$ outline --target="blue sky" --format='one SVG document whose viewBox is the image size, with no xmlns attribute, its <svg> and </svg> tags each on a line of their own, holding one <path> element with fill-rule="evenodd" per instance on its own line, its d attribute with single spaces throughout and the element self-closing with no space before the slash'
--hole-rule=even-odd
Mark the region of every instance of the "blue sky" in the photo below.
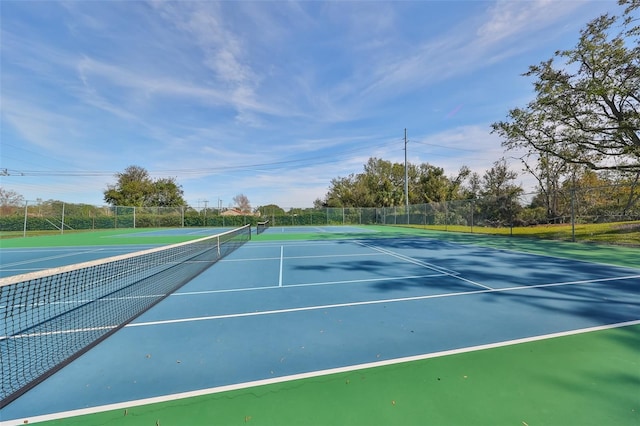
<svg viewBox="0 0 640 426">
<path fill-rule="evenodd" d="M 464 165 L 481 174 L 505 154 L 498 136 L 490 134 L 490 123 L 504 119 L 511 108 L 525 105 L 532 97 L 532 80 L 522 76 L 529 66 L 550 58 L 556 50 L 574 47 L 580 30 L 589 20 L 605 12 L 620 13 L 615 1 L 540 0 L 480 1 L 222 1 L 1 1 L 1 168 L 10 174 L 1 178 L 1 187 L 21 193 L 26 200 L 50 199 L 103 205 L 103 191 L 116 181 L 114 174 L 133 164 L 146 168 L 154 178 L 174 177 L 183 188 L 186 201 L 194 208 L 202 204 L 229 206 L 236 195 L 245 194 L 254 207 L 274 203 L 284 207 L 310 207 L 327 193 L 332 178 L 360 172 L 370 156 L 396 162 L 404 162 L 404 128 L 408 133 L 408 161 L 417 164 L 425 162 L 443 168 L 451 176 Z M 532 189 L 532 180 L 523 174 L 519 182 Z M 520 172 L 521 166 L 514 159 L 512 169 Z"/>
</svg>

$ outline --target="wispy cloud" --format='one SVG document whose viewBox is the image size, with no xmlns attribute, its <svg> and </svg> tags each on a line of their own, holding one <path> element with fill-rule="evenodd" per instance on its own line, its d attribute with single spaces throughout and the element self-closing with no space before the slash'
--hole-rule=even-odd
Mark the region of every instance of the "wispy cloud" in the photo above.
<svg viewBox="0 0 640 426">
<path fill-rule="evenodd" d="M 9 124 L 29 143 L 46 150 L 50 151 L 61 150 L 64 146 L 61 140 L 60 134 L 62 129 L 74 128 L 78 122 L 64 115 L 54 112 L 45 108 L 41 108 L 30 103 L 18 100 L 5 95 L 2 100 L 3 107 L 2 118 Z"/>
<path fill-rule="evenodd" d="M 260 83 L 259 73 L 254 72 L 249 63 L 245 43 L 239 34 L 226 28 L 224 15 L 221 10 L 223 4 L 216 2 L 173 2 L 155 1 L 151 3 L 157 12 L 169 23 L 192 39 L 201 52 L 203 65 L 213 72 L 213 78 L 227 88 L 221 95 L 230 102 L 241 112 L 245 110 L 262 109 L 256 100 L 255 89 Z M 244 119 L 245 124 L 252 121 Z"/>
<path fill-rule="evenodd" d="M 502 119 L 510 108 L 526 101 L 531 94 L 526 82 L 515 81 L 528 65 L 547 58 L 538 55 L 561 48 L 568 30 L 577 31 L 583 21 L 615 2 L 515 0 L 452 2 L 353 2 L 313 1 L 269 2 L 151 1 L 125 2 L 4 2 L 0 28 L 3 155 L 5 142 L 42 154 L 30 164 L 2 156 L 3 166 L 38 166 L 45 170 L 85 169 L 115 171 L 136 163 L 159 175 L 175 176 L 184 186 L 187 199 L 204 198 L 207 192 L 229 200 L 240 191 L 257 203 L 310 204 L 313 199 L 323 196 L 332 178 L 360 172 L 370 156 L 402 162 L 402 129 L 408 126 L 410 135 L 409 153 L 411 162 L 428 162 L 454 174 L 463 163 L 480 172 L 504 154 L 497 136 L 489 134 L 489 121 Z M 99 195 L 108 178 L 81 182 Z M 44 191 L 47 181 L 21 186 L 31 193 Z M 66 180 L 54 179 L 61 189 L 73 187 Z"/>
<path fill-rule="evenodd" d="M 433 85 L 461 75 L 471 75 L 476 71 L 498 61 L 502 61 L 531 49 L 535 46 L 540 32 L 569 16 L 576 9 L 584 6 L 583 2 L 578 1 L 562 2 L 547 0 L 521 1 L 500 0 L 479 16 L 468 16 L 445 32 L 416 46 L 410 55 L 406 56 L 401 52 L 392 63 L 379 64 L 374 70 L 376 77 L 364 91 L 371 96 L 393 93 L 402 93 L 427 85 Z"/>
<path fill-rule="evenodd" d="M 583 2 L 575 1 L 533 0 L 520 2 L 509 0 L 499 0 L 490 7 L 482 25 L 477 29 L 478 45 L 487 45 L 491 46 L 510 38 L 520 39 L 522 34 L 533 33 L 544 29 L 558 21 L 562 21 L 565 16 L 569 15 L 573 11 L 584 6 Z"/>
</svg>

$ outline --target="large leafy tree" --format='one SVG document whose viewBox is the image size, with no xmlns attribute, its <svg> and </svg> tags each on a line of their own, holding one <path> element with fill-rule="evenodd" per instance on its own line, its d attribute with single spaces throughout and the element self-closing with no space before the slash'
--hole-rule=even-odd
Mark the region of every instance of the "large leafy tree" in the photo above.
<svg viewBox="0 0 640 426">
<path fill-rule="evenodd" d="M 485 217 L 497 221 L 495 225 L 501 225 L 512 222 L 522 208 L 518 198 L 524 191 L 520 185 L 514 184 L 519 174 L 509 169 L 508 165 L 504 159 L 500 159 L 494 163 L 492 168 L 486 171 L 479 182 L 480 186 L 480 197 L 477 203 L 477 207 L 480 213 Z"/>
<path fill-rule="evenodd" d="M 640 47 L 638 43 L 640 30 L 632 13 L 640 7 L 640 0 L 619 0 L 619 4 L 627 6 L 621 16 L 603 15 L 588 23 L 581 33 L 578 44 L 572 49 L 556 52 L 553 58 L 531 67 L 525 75 L 537 78 L 533 85 L 537 97 L 525 107 L 511 110 L 506 121 L 495 122 L 492 126 L 493 130 L 504 138 L 503 146 L 509 149 L 526 149 L 530 155 L 556 158 L 566 163 L 581 165 L 593 170 L 614 170 L 622 172 L 640 172 Z"/>
<path fill-rule="evenodd" d="M 104 200 L 109 204 L 115 206 L 148 207 L 164 207 L 183 206 L 187 204 L 183 198 L 183 190 L 176 182 L 174 178 L 162 178 L 154 181 L 150 176 L 147 170 L 139 166 L 129 166 L 122 172 L 115 175 L 117 179 L 117 183 L 113 185 L 109 185 L 104 192 Z"/>
<path fill-rule="evenodd" d="M 405 176 L 404 164 L 392 162 L 376 158 L 370 158 L 365 165 L 362 173 L 332 179 L 330 187 L 323 204 L 329 207 L 382 207 L 401 206 L 405 204 L 404 180 Z M 469 174 L 469 168 L 462 167 L 457 177 L 446 177 L 442 168 L 423 163 L 417 166 L 413 164 L 407 164 L 408 194 L 410 204 L 418 204 L 427 202 L 451 200 L 460 198 L 461 192 L 461 184 Z"/>
<path fill-rule="evenodd" d="M 260 214 L 261 216 L 280 215 L 284 215 L 285 213 L 284 209 L 277 205 L 273 204 L 268 204 L 270 205 L 260 206 L 256 209 Z"/>
<path fill-rule="evenodd" d="M 151 206 L 164 207 L 169 207 L 184 206 L 186 203 L 183 197 L 183 191 L 174 178 L 170 177 L 171 178 L 161 178 L 154 181 L 151 194 L 148 196 L 147 204 Z"/>
</svg>

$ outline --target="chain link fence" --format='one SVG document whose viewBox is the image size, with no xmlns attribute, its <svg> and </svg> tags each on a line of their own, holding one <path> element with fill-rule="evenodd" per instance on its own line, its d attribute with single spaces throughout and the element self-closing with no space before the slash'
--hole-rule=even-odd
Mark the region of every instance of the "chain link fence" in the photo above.
<svg viewBox="0 0 640 426">
<path fill-rule="evenodd" d="M 22 206 L 0 206 L 0 232 L 10 233 L 26 233 L 32 231 L 44 231 L 65 233 L 64 231 L 130 228 L 200 227 L 217 227 L 240 226 L 250 223 L 255 225 L 258 218 L 252 215 L 236 216 L 229 216 L 221 215 L 216 211 L 198 210 L 188 207 L 138 207 L 116 206 L 97 206 L 82 204 L 69 204 L 61 202 L 40 202 L 27 201 Z"/>
<path fill-rule="evenodd" d="M 243 215 L 228 215 L 217 209 L 195 209 L 188 207 L 142 207 L 96 206 L 48 201 L 29 202 L 15 206 L 8 205 L 0 206 L 0 231 L 25 234 L 30 231 L 64 232 L 71 230 L 174 227 L 225 227 L 252 224 L 268 219 L 273 226 L 380 225 L 409 225 L 446 231 L 505 234 L 537 234 L 544 237 L 555 238 L 553 230 L 563 228 L 565 239 L 567 226 L 571 226 L 571 239 L 575 239 L 576 231 L 581 225 L 610 224 L 607 228 L 617 230 L 620 235 L 640 233 L 640 190 L 634 186 L 618 185 L 564 190 L 551 193 L 535 193 L 429 203 L 415 205 L 371 208 L 300 208 L 264 210 L 260 213 Z M 589 233 L 598 232 L 591 226 Z"/>
</svg>

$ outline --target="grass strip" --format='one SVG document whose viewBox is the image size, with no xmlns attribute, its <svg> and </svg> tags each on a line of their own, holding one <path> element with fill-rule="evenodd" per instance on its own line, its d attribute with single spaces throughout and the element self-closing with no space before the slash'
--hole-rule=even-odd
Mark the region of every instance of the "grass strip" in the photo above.
<svg viewBox="0 0 640 426">
<path fill-rule="evenodd" d="M 144 234 L 154 231 L 161 231 L 162 229 L 143 228 L 145 229 L 125 229 L 79 232 L 72 232 L 63 234 L 34 236 L 25 238 L 0 239 L 0 248 L 17 248 L 50 247 L 93 246 L 127 245 L 134 244 L 172 244 L 201 238 L 206 235 L 201 234 L 191 235 L 156 235 L 148 236 Z"/>
</svg>

